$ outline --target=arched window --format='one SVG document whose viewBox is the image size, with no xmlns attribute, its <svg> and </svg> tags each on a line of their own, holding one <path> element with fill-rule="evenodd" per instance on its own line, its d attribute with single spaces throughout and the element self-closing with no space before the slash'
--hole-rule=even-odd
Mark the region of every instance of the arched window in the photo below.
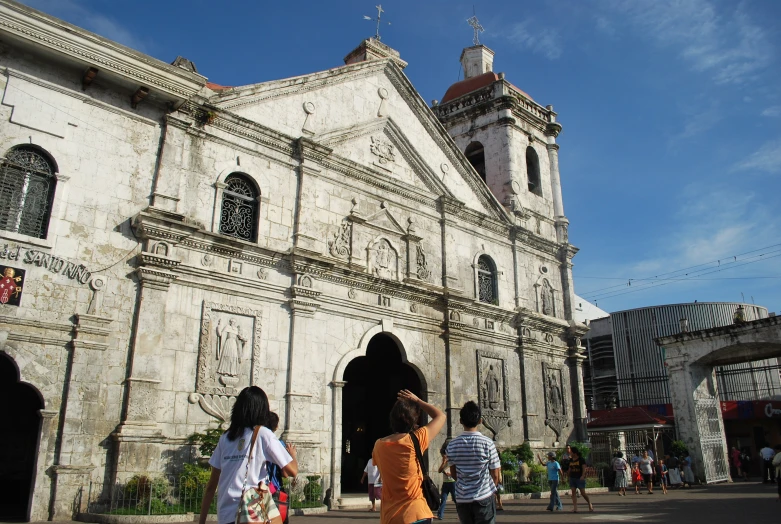
<svg viewBox="0 0 781 524">
<path fill-rule="evenodd" d="M 470 163 L 480 176 L 483 181 L 486 182 L 486 174 L 484 148 L 480 142 L 471 142 L 467 147 L 464 153 Z"/>
<path fill-rule="evenodd" d="M 542 196 L 542 190 L 540 174 L 539 160 L 536 152 L 533 147 L 528 146 L 526 152 L 526 160 L 528 184 L 528 190 L 533 193 L 539 196 Z"/>
<path fill-rule="evenodd" d="M 480 302 L 495 304 L 498 302 L 496 277 L 497 273 L 495 263 L 486 255 L 481 255 L 478 260 L 477 274 L 478 292 L 478 298 Z"/>
<path fill-rule="evenodd" d="M 40 150 L 32 146 L 19 146 L 10 150 L 2 162 L 2 170 L 0 170 L 0 229 L 38 238 L 46 238 L 49 224 L 53 197 L 56 183 L 54 162 Z"/>
<path fill-rule="evenodd" d="M 255 241 L 258 221 L 258 192 L 254 183 L 243 174 L 233 173 L 225 179 L 226 186 L 223 190 L 219 232 L 242 240 Z"/>
</svg>

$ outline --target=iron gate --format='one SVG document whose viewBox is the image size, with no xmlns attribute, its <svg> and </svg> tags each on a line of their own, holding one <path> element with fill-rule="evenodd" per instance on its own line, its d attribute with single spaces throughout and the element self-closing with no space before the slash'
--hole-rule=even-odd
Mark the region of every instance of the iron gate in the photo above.
<svg viewBox="0 0 781 524">
<path fill-rule="evenodd" d="M 729 481 L 729 467 L 724 449 L 724 434 L 719 412 L 720 408 L 719 401 L 715 398 L 695 400 L 695 408 L 703 459 L 703 467 L 706 483 Z"/>
</svg>

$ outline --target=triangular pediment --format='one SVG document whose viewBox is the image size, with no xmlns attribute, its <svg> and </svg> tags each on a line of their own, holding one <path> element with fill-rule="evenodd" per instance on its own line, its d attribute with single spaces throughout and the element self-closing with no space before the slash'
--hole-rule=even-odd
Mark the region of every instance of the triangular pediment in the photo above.
<svg viewBox="0 0 781 524">
<path fill-rule="evenodd" d="M 312 140 L 332 150 L 334 154 L 365 166 L 377 172 L 436 195 L 453 196 L 442 180 L 442 172 L 437 175 L 405 135 L 400 126 L 390 117 L 372 119 L 365 122 L 313 136 Z"/>
<path fill-rule="evenodd" d="M 380 210 L 376 213 L 366 218 L 365 223 L 367 226 L 375 228 L 391 234 L 402 236 L 407 234 L 407 232 L 389 210 L 383 202 Z"/>
<path fill-rule="evenodd" d="M 468 208 L 493 220 L 509 224 L 514 221 L 472 167 L 398 66 L 388 59 L 361 62 L 303 76 L 222 90 L 209 98 L 210 104 L 295 139 L 303 137 L 331 148 L 334 156 L 365 167 L 380 175 L 395 178 L 397 182 L 437 196 L 448 196 L 462 203 Z"/>
</svg>

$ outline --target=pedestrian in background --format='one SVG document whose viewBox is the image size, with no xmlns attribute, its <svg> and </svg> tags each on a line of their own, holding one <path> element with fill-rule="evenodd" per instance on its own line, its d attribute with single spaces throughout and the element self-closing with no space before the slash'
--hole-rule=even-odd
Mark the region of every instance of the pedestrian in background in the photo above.
<svg viewBox="0 0 781 524">
<path fill-rule="evenodd" d="M 568 470 L 573 506 L 573 513 L 577 513 L 577 499 L 576 492 L 579 491 L 588 505 L 590 513 L 594 511 L 593 506 L 586 492 L 586 481 L 585 476 L 586 468 L 585 461 L 581 456 L 579 450 L 573 446 L 570 452 L 571 457 Z"/>
<path fill-rule="evenodd" d="M 558 492 L 558 486 L 563 472 L 559 463 L 555 459 L 555 452 L 552 451 L 547 453 L 547 461 L 543 462 L 541 457 L 538 456 L 539 463 L 546 467 L 548 481 L 550 488 L 550 500 L 546 509 L 549 511 L 559 510 L 563 510 L 563 505 Z"/>
<path fill-rule="evenodd" d="M 613 460 L 612 467 L 616 475 L 614 484 L 618 491 L 619 496 L 626 496 L 626 489 L 628 484 L 627 475 L 629 466 L 627 462 L 623 457 L 623 453 L 619 451 L 616 454 Z"/>
<path fill-rule="evenodd" d="M 765 445 L 760 451 L 760 455 L 762 462 L 762 479 L 763 483 L 770 483 L 775 482 L 775 470 L 772 466 L 772 462 L 775 454 L 775 452 L 766 442 Z"/>
<path fill-rule="evenodd" d="M 678 488 L 682 483 L 681 475 L 679 466 L 680 462 L 678 458 L 674 455 L 668 455 L 666 461 L 668 468 L 668 474 L 670 486 Z"/>
<path fill-rule="evenodd" d="M 647 449 L 645 452 L 644 450 L 638 465 L 649 494 L 653 494 L 654 470 L 654 461 L 649 455 Z"/>
<path fill-rule="evenodd" d="M 684 486 L 688 484 L 688 486 L 690 489 L 695 481 L 695 479 L 693 472 L 693 459 L 690 455 L 688 451 L 684 452 L 684 457 L 682 461 L 683 479 Z"/>
<path fill-rule="evenodd" d="M 379 469 L 373 462 L 374 461 L 370 457 L 365 468 L 360 482 L 362 484 L 368 479 L 368 494 L 371 505 L 370 513 L 376 511 L 376 501 L 382 499 L 382 482 Z"/>
<path fill-rule="evenodd" d="M 442 429 L 446 420 L 445 414 L 438 408 L 421 400 L 409 390 L 403 390 L 398 393 L 398 399 L 391 410 L 390 423 L 392 434 L 377 441 L 374 447 L 372 457 L 374 463 L 379 469 L 383 484 L 382 501 L 380 511 L 382 524 L 432 523 L 433 516 L 422 490 L 423 474 L 422 465 L 418 463 L 415 445 L 415 439 L 422 454 L 426 452 L 430 443 Z M 417 425 L 421 410 L 432 419 L 427 425 L 418 429 Z"/>
<path fill-rule="evenodd" d="M 448 496 L 449 494 L 455 504 L 457 501 L 455 491 L 455 480 L 450 473 L 450 464 L 444 447 L 440 452 L 442 459 L 438 472 L 443 474 L 443 482 L 441 490 L 441 501 L 437 516 L 438 521 L 444 519 L 444 512 Z"/>
<path fill-rule="evenodd" d="M 494 442 L 476 429 L 482 421 L 481 409 L 474 401 L 469 401 L 460 409 L 460 421 L 464 428 L 464 432 L 449 443 L 446 452 L 451 465 L 451 474 L 456 480 L 456 507 L 461 524 L 494 524 L 496 517 L 495 493 L 500 482 L 501 464 Z"/>
<path fill-rule="evenodd" d="M 775 473 L 778 486 L 778 495 L 777 502 L 781 502 L 781 444 L 775 446 L 775 455 L 771 464 L 775 469 Z"/>
<path fill-rule="evenodd" d="M 632 479 L 635 489 L 636 494 L 640 494 L 639 488 L 641 483 L 643 480 L 642 472 L 641 474 L 639 467 L 639 463 L 633 463 L 632 472 Z"/>
<path fill-rule="evenodd" d="M 660 478 L 660 484 L 663 491 L 663 494 L 667 495 L 668 475 L 669 472 L 664 460 L 660 460 L 657 467 L 658 475 L 659 480 Z"/>
</svg>

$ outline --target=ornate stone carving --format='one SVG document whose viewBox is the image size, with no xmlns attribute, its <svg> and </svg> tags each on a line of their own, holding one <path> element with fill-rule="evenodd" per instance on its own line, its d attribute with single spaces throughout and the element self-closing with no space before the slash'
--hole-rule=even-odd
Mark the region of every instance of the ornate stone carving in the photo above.
<svg viewBox="0 0 781 524">
<path fill-rule="evenodd" d="M 397 279 L 398 271 L 398 254 L 391 244 L 385 238 L 381 238 L 370 248 L 370 255 L 371 273 L 375 276 L 387 279 Z"/>
<path fill-rule="evenodd" d="M 554 338 L 552 334 L 550 333 L 545 333 L 544 338 L 546 343 L 552 344 L 554 340 Z"/>
<path fill-rule="evenodd" d="M 207 414 L 211 415 L 226 424 L 230 419 L 231 411 L 237 397 L 232 396 L 210 395 L 211 394 L 202 395 L 198 393 L 191 393 L 188 398 L 189 403 L 198 403 Z"/>
<path fill-rule="evenodd" d="M 241 261 L 234 260 L 230 260 L 229 265 L 229 272 L 234 274 L 241 275 L 242 271 L 243 265 Z"/>
<path fill-rule="evenodd" d="M 204 395 L 235 396 L 242 387 L 259 383 L 259 366 L 256 364 L 260 354 L 261 312 L 238 306 L 204 302 L 196 382 L 196 392 Z"/>
<path fill-rule="evenodd" d="M 348 298 L 353 299 L 355 299 L 357 295 L 357 293 L 355 289 L 354 288 L 350 288 L 348 291 Z"/>
<path fill-rule="evenodd" d="M 484 425 L 493 433 L 494 440 L 496 440 L 496 435 L 509 424 L 509 394 L 507 386 L 507 372 L 505 360 L 498 354 L 477 350 L 477 357 L 479 403 L 481 407 Z"/>
<path fill-rule="evenodd" d="M 351 239 L 352 227 L 349 222 L 346 221 L 342 223 L 339 229 L 335 234 L 333 240 L 329 242 L 329 251 L 331 255 L 337 258 L 349 260 L 351 255 Z"/>
<path fill-rule="evenodd" d="M 546 315 L 551 316 L 555 316 L 555 312 L 554 295 L 553 289 L 547 279 L 543 279 L 543 284 L 541 290 L 541 312 Z"/>
<path fill-rule="evenodd" d="M 371 137 L 371 152 L 379 158 L 379 163 L 383 165 L 387 164 L 389 162 L 394 162 L 395 160 L 394 146 L 392 144 L 382 137 Z"/>
<path fill-rule="evenodd" d="M 204 254 L 201 260 L 201 264 L 205 267 L 209 267 L 212 265 L 214 257 L 212 255 L 208 254 Z"/>
<path fill-rule="evenodd" d="M 258 269 L 257 274 L 258 278 L 262 280 L 266 280 L 268 277 L 268 270 L 262 267 Z"/>
<path fill-rule="evenodd" d="M 427 257 L 423 247 L 419 244 L 417 244 L 416 262 L 417 266 L 417 275 L 419 279 L 423 280 L 427 280 L 431 276 L 431 272 L 428 268 Z"/>
<path fill-rule="evenodd" d="M 551 366 L 547 362 L 542 362 L 544 393 L 546 412 L 546 418 L 545 422 L 555 433 L 558 439 L 560 438 L 564 429 L 568 427 L 570 422 L 567 413 L 567 406 L 564 394 L 562 369 Z"/>
<path fill-rule="evenodd" d="M 532 333 L 530 329 L 525 327 L 523 328 L 522 329 L 522 337 L 526 338 L 530 338 L 532 337 Z"/>
<path fill-rule="evenodd" d="M 390 296 L 382 295 L 378 295 L 378 305 L 380 305 L 384 307 L 390 307 L 391 305 L 391 298 Z"/>
<path fill-rule="evenodd" d="M 410 306 L 410 312 L 415 313 L 419 312 L 418 311 L 418 307 L 416 303 L 412 303 Z"/>
<path fill-rule="evenodd" d="M 480 326 L 480 319 L 476 317 L 474 318 L 473 319 L 473 326 L 477 328 L 478 327 Z"/>
</svg>

